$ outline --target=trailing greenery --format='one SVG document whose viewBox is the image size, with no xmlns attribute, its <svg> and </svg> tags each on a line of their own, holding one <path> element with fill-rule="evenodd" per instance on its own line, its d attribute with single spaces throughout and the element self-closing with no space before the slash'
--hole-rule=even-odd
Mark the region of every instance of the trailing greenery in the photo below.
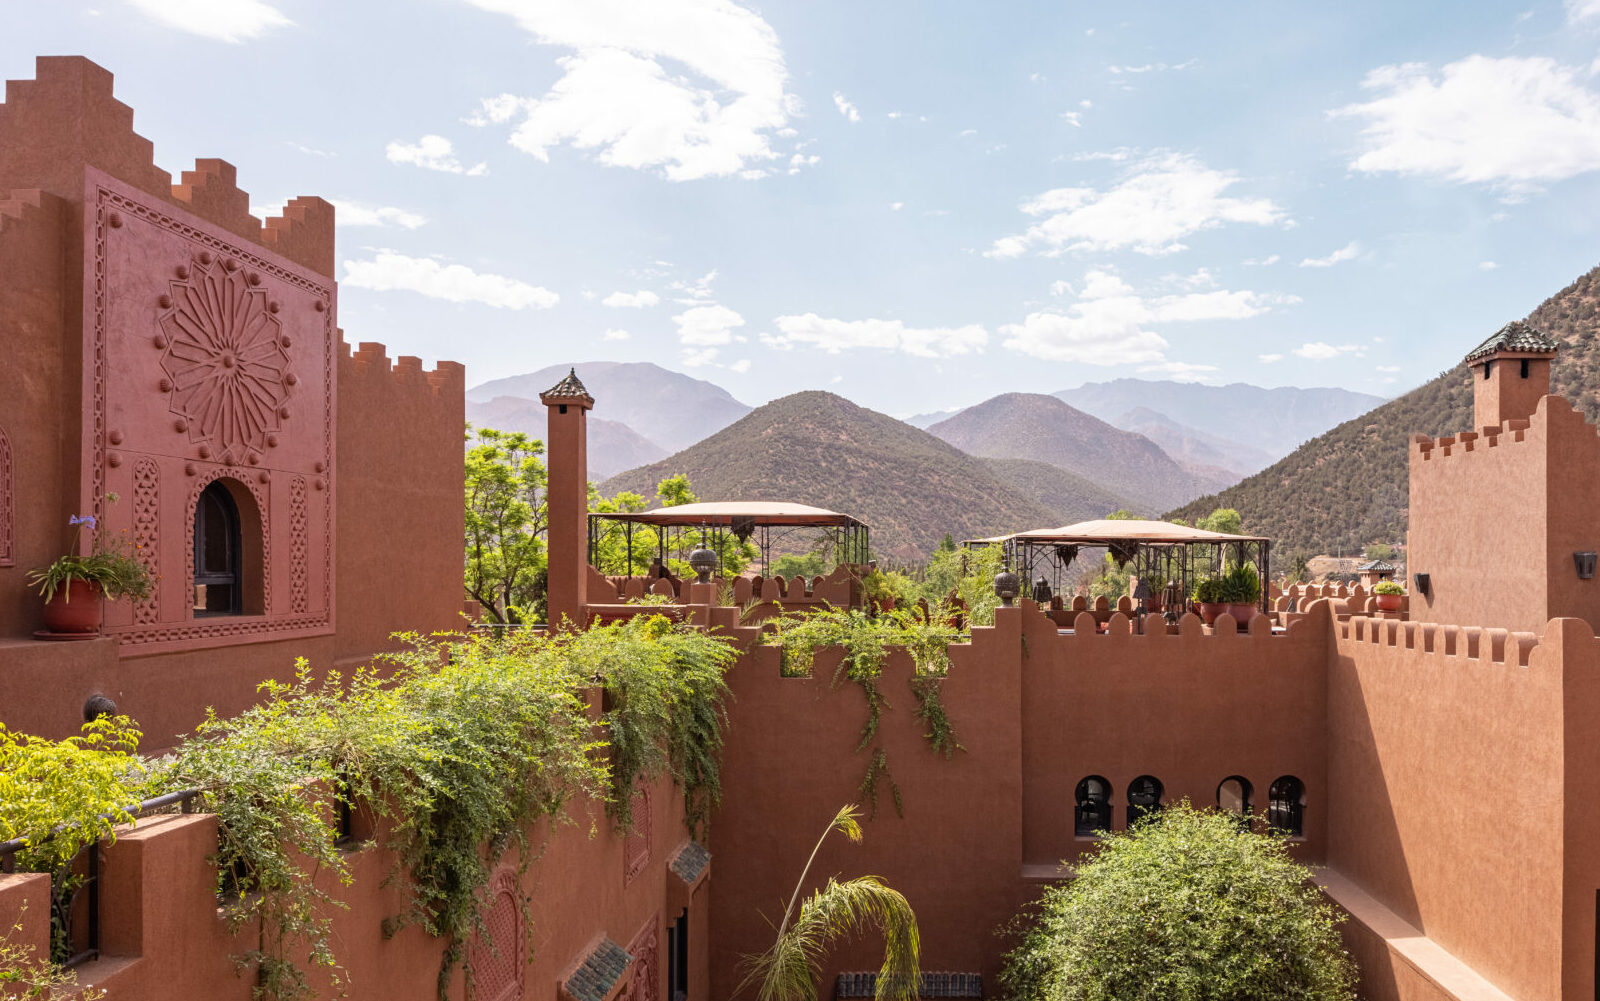
<svg viewBox="0 0 1600 1001">
<path fill-rule="evenodd" d="M 68 523 L 74 529 L 73 540 L 66 553 L 47 566 L 30 571 L 27 576 L 28 584 L 37 588 L 46 601 L 52 600 L 58 590 L 66 588 L 72 580 L 81 580 L 98 586 L 108 599 L 117 600 L 126 597 L 139 601 L 147 598 L 153 580 L 145 566 L 136 558 L 136 546 L 128 541 L 125 530 L 118 541 L 111 544 L 97 528 L 97 519 L 92 515 L 73 515 Z M 92 552 L 87 555 L 79 555 L 84 527 L 94 534 Z M 108 502 L 115 503 L 118 495 L 113 493 L 105 495 Z"/>
<path fill-rule="evenodd" d="M 868 927 L 876 927 L 885 937 L 885 953 L 874 994 L 877 1001 L 916 1001 L 920 980 L 920 937 L 915 915 L 905 897 L 872 875 L 840 882 L 834 877 L 801 903 L 800 896 L 810 869 L 828 834 L 838 831 L 857 844 L 862 840 L 858 808 L 848 804 L 837 813 L 815 845 L 791 896 L 772 947 L 762 953 L 745 957 L 746 976 L 734 993 L 755 985 L 758 1001 L 817 1001 L 817 981 L 824 952 L 832 942 L 859 934 Z"/>
<path fill-rule="evenodd" d="M 79 986 L 75 971 L 64 970 L 35 955 L 32 946 L 11 940 L 23 931 L 20 921 L 0 939 L 0 997 L 22 1001 L 98 1001 L 106 996 L 107 991 L 89 986 Z"/>
<path fill-rule="evenodd" d="M 884 709 L 892 707 L 878 684 L 891 647 L 905 647 L 915 668 L 909 683 L 917 702 L 916 717 L 930 727 L 924 735 L 934 750 L 948 757 L 961 747 L 943 704 L 941 679 L 949 672 L 948 645 L 960 638 L 959 632 L 936 617 L 931 619 L 912 609 L 898 609 L 872 616 L 862 610 L 827 609 L 790 613 L 771 620 L 772 629 L 763 634 L 762 643 L 780 647 L 781 671 L 785 676 L 798 677 L 811 675 L 817 649 L 838 646 L 845 651 L 831 682 L 835 689 L 848 679 L 860 688 L 867 702 L 867 713 L 856 750 L 866 750 L 877 737 Z M 899 788 L 888 774 L 886 750 L 880 746 L 873 751 L 860 789 L 875 816 L 880 779 L 889 779 L 897 814 L 903 812 Z"/>
<path fill-rule="evenodd" d="M 1310 881 L 1309 871 L 1291 858 L 1284 838 L 1242 830 L 1236 813 L 1194 810 L 1186 801 L 1145 817 L 1124 832 L 1106 833 L 1089 861 L 1075 868 L 1073 881 L 1047 890 L 1021 921 L 1021 942 L 1008 956 L 1001 980 L 1012 1001 L 1354 1001 L 1355 968 L 1341 944 L 1336 924 L 1343 918 Z"/>
<path fill-rule="evenodd" d="M 302 659 L 292 683 L 264 682 L 261 704 L 230 720 L 209 716 L 196 733 L 140 782 L 134 732 L 123 719 L 87 724 L 83 736 L 54 744 L 0 734 L 0 831 L 28 834 L 66 824 L 64 833 L 40 845 L 37 863 L 48 864 L 109 831 L 96 813 L 176 789 L 200 788 L 201 807 L 219 816 L 218 887 L 232 929 L 260 921 L 260 944 L 236 957 L 241 967 L 257 968 L 257 998 L 305 998 L 314 991 L 309 970 L 322 967 L 337 985 L 341 976 L 331 937 L 331 915 L 340 904 L 313 881 L 320 871 L 350 881 L 336 818 L 342 809 L 363 808 L 392 821 L 384 842 L 398 860 L 391 878 L 406 889 L 406 906 L 383 922 L 387 933 L 413 923 L 448 942 L 438 978 L 441 997 L 480 920 L 481 892 L 498 860 L 512 848 L 524 868 L 537 852 L 526 834 L 541 819 L 562 822 L 566 803 L 579 794 L 603 798 L 617 828 L 625 831 L 636 783 L 670 773 L 683 788 L 688 824 L 699 835 L 719 795 L 725 671 L 737 655 L 725 641 L 656 616 L 641 616 L 622 623 L 548 638 L 523 631 L 492 639 L 407 637 L 408 649 L 388 657 L 389 681 L 370 670 L 316 680 Z M 604 739 L 598 740 L 587 705 L 594 689 L 605 691 Z M 28 787 L 45 770 L 56 778 Z"/>
</svg>

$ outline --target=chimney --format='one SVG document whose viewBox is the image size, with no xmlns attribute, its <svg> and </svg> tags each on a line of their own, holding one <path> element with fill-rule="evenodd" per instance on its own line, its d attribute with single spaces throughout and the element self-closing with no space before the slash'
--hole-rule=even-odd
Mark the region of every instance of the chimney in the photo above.
<svg viewBox="0 0 1600 1001">
<path fill-rule="evenodd" d="M 540 395 L 541 402 L 547 406 L 547 541 L 547 620 L 552 631 L 561 628 L 583 628 L 584 608 L 587 602 L 588 563 L 587 542 L 588 489 L 586 449 L 586 415 L 595 403 L 573 370 L 555 386 Z"/>
<path fill-rule="evenodd" d="M 1558 349 L 1558 342 L 1547 334 L 1521 321 L 1513 321 L 1503 327 L 1468 354 L 1465 359 L 1474 380 L 1474 427 L 1481 433 L 1502 427 L 1506 420 L 1531 418 L 1540 400 L 1550 393 L 1550 364 Z"/>
</svg>

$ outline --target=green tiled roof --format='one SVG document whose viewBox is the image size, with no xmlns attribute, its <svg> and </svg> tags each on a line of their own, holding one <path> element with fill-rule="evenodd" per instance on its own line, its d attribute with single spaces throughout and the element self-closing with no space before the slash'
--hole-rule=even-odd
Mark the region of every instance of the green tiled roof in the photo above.
<svg viewBox="0 0 1600 1001">
<path fill-rule="evenodd" d="M 1470 363 L 1484 357 L 1500 352 L 1555 354 L 1560 346 L 1557 341 L 1549 335 L 1521 321 L 1514 321 L 1507 324 L 1476 347 L 1466 356 L 1465 361 Z"/>
<path fill-rule="evenodd" d="M 710 861 L 711 856 L 708 850 L 697 841 L 690 840 L 670 862 L 669 867 L 685 884 L 693 885 Z"/>
<path fill-rule="evenodd" d="M 586 957 L 573 974 L 565 983 L 566 991 L 579 1001 L 602 1001 L 625 973 L 634 958 L 624 948 L 608 938 Z"/>
</svg>

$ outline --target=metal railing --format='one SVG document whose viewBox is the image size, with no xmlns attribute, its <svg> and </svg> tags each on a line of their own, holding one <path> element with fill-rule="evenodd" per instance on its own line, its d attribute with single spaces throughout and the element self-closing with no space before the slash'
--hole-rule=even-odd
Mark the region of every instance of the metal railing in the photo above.
<svg viewBox="0 0 1600 1001">
<path fill-rule="evenodd" d="M 69 892 L 59 892 L 52 886 L 51 920 L 70 950 L 74 941 L 73 916 L 80 896 L 87 892 L 84 948 L 64 958 L 61 965 L 70 968 L 99 957 L 100 927 L 100 838 L 84 846 L 64 867 L 69 873 L 76 868 L 78 859 L 85 856 L 83 880 L 72 885 Z M 121 811 L 101 814 L 99 819 L 111 822 L 123 822 L 168 812 L 176 805 L 183 814 L 194 813 L 194 801 L 202 792 L 198 789 L 186 789 L 140 802 Z M 50 841 L 69 829 L 61 826 L 36 840 L 15 839 L 0 843 L 0 873 L 15 873 L 17 853 Z"/>
</svg>

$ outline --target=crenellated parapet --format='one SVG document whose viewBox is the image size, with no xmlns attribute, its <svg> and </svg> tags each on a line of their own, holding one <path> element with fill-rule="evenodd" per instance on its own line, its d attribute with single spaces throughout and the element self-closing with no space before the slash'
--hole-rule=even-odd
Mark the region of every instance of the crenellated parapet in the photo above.
<svg viewBox="0 0 1600 1001">
<path fill-rule="evenodd" d="M 36 188 L 75 203 L 84 201 L 84 168 L 93 167 L 140 192 L 184 209 L 233 235 L 255 243 L 323 276 L 334 273 L 334 208 L 324 199 L 312 197 L 294 198 L 279 215 L 262 220 L 250 213 L 250 195 L 238 186 L 235 166 L 218 158 L 201 158 L 174 183 L 170 174 L 155 165 L 153 144 L 134 131 L 132 108 L 113 97 L 113 74 L 81 56 L 39 57 L 34 80 L 8 80 L 0 110 L 0 194 L 11 188 Z"/>
<path fill-rule="evenodd" d="M 421 358 L 414 356 L 400 356 L 392 361 L 387 355 L 387 347 L 379 342 L 362 342 L 353 350 L 348 342 L 341 339 L 340 350 L 343 363 L 340 367 L 350 374 L 367 378 L 385 376 L 397 387 L 411 390 L 421 395 L 450 399 L 465 396 L 465 367 L 461 363 L 445 360 L 439 361 L 433 369 L 424 369 Z"/>
</svg>

